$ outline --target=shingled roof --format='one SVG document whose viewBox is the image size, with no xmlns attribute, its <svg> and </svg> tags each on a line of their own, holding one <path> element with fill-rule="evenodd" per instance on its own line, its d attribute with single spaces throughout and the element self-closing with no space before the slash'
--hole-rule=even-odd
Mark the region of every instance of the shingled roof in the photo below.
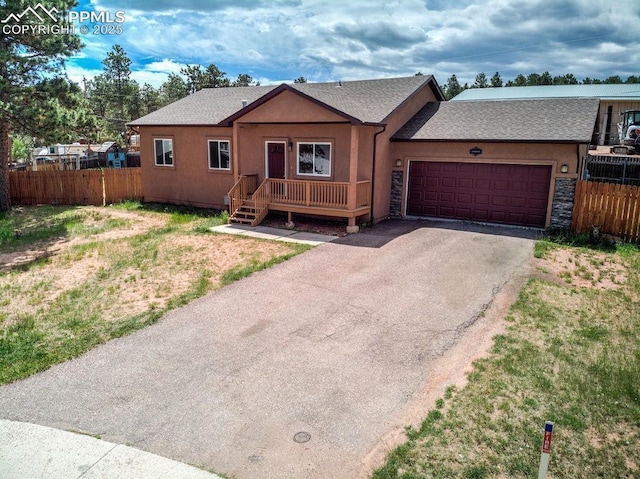
<svg viewBox="0 0 640 479">
<path fill-rule="evenodd" d="M 576 99 L 502 100 L 429 103 L 391 138 L 395 141 L 415 140 L 422 141 L 440 141 L 444 140 L 465 141 L 485 141 L 504 142 L 515 141 L 538 142 L 583 143 L 589 142 L 592 136 L 599 106 L 599 100 L 590 98 Z"/>
<path fill-rule="evenodd" d="M 131 122 L 134 126 L 157 125 L 224 125 L 272 97 L 286 90 L 294 92 L 320 103 L 354 121 L 365 123 L 382 123 L 396 109 L 427 83 L 437 97 L 443 99 L 442 92 L 433 77 L 429 75 L 397 78 L 323 83 L 283 84 L 278 86 L 237 87 L 205 89 Z M 247 106 L 243 108 L 243 103 L 246 99 Z"/>
</svg>

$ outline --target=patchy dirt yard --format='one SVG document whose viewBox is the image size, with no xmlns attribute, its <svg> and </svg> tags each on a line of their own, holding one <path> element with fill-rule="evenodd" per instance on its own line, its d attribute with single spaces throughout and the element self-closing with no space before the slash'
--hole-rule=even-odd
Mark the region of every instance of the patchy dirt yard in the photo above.
<svg viewBox="0 0 640 479">
<path fill-rule="evenodd" d="M 217 288 L 222 275 L 227 271 L 265 262 L 272 258 L 293 253 L 292 245 L 241 237 L 195 232 L 193 221 L 177 222 L 169 215 L 155 212 L 132 211 L 115 208 L 84 207 L 74 210 L 74 215 L 81 217 L 81 224 L 62 235 L 0 252 L 0 303 L 3 308 L 1 325 L 6 326 L 25 316 L 37 315 L 57 302 L 65 293 L 79 296 L 92 290 L 90 296 L 98 305 L 103 320 L 113 321 L 154 309 L 163 309 L 171 299 L 184 293 L 200 280 L 206 280 L 208 290 Z M 27 224 L 23 230 L 38 226 Z"/>
<path fill-rule="evenodd" d="M 590 250 L 583 251 L 573 248 L 558 248 L 548 253 L 545 257 L 534 260 L 534 266 L 538 275 L 547 281 L 571 286 L 595 288 L 601 290 L 612 290 L 619 289 L 627 280 L 627 271 L 625 265 L 619 262 L 622 258 Z"/>
</svg>

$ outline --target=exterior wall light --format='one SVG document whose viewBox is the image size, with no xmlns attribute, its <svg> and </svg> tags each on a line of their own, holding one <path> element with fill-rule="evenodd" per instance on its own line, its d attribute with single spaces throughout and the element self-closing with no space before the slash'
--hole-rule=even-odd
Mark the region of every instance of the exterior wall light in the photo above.
<svg viewBox="0 0 640 479">
<path fill-rule="evenodd" d="M 403 163 L 403 160 L 401 159 L 396 159 L 395 162 L 395 166 L 398 167 L 402 167 Z"/>
<path fill-rule="evenodd" d="M 569 170 L 569 166 L 566 164 L 562 164 L 560 168 L 561 173 L 567 173 Z"/>
<path fill-rule="evenodd" d="M 291 152 L 293 148 L 293 143 L 290 139 L 288 142 L 288 151 Z"/>
<path fill-rule="evenodd" d="M 482 149 L 478 147 L 474 147 L 469 150 L 469 153 L 474 156 L 478 156 L 478 155 L 482 154 L 483 150 Z"/>
</svg>

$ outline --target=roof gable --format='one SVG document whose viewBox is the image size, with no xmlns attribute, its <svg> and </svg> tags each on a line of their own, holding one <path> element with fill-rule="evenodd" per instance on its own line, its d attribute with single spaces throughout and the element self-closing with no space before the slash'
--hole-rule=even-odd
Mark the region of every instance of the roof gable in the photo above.
<svg viewBox="0 0 640 479">
<path fill-rule="evenodd" d="M 391 138 L 396 141 L 410 140 L 427 141 L 507 141 L 585 143 L 590 142 L 599 108 L 599 99 L 542 99 L 533 100 L 468 101 L 429 103 Z"/>
<path fill-rule="evenodd" d="M 248 122 L 292 123 L 303 122 L 324 122 L 347 121 L 357 125 L 361 121 L 287 85 L 282 84 L 254 102 L 225 119 L 221 123 L 230 125 L 235 121 L 241 119 Z"/>
</svg>

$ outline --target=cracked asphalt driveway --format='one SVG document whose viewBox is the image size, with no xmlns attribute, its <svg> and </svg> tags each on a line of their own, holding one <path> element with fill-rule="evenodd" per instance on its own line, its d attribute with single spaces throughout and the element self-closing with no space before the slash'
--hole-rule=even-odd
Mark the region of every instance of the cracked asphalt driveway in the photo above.
<svg viewBox="0 0 640 479">
<path fill-rule="evenodd" d="M 488 318 L 483 313 L 498 293 L 523 272 L 532 254 L 532 234 L 523 230 L 433 222 L 388 221 L 365 232 L 325 245 L 210 294 L 170 314 L 155 325 L 99 347 L 78 358 L 26 379 L 0 388 L 0 417 L 83 432 L 239 478 L 360 478 L 370 473 L 372 451 L 384 449 L 389 433 L 400 431 L 410 418 L 409 412 L 437 375 L 445 383 L 451 379 L 437 365 L 446 364 L 448 351 L 480 340 L 471 331 Z M 293 441 L 299 431 L 311 436 L 307 442 Z M 425 404 L 418 414 L 424 415 L 431 405 Z"/>
</svg>

